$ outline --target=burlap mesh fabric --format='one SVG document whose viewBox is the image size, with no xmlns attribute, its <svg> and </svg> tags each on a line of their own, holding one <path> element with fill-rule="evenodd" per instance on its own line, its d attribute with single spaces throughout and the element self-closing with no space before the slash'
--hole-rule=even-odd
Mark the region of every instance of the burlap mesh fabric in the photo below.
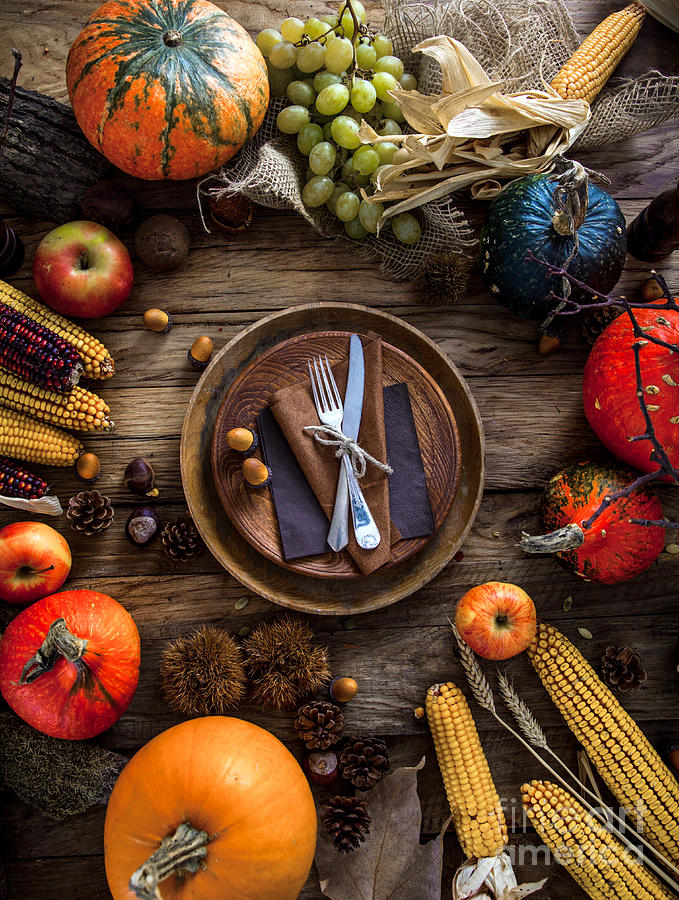
<svg viewBox="0 0 679 900">
<path fill-rule="evenodd" d="M 441 79 L 438 64 L 430 58 L 411 52 L 411 48 L 426 38 L 445 33 L 458 39 L 474 54 L 491 78 L 503 81 L 503 92 L 513 92 L 541 85 L 552 78 L 581 42 L 563 0 L 443 0 L 427 3 L 404 0 L 385 0 L 385 32 L 393 39 L 394 53 L 404 61 L 406 70 L 418 77 L 418 91 L 430 95 L 440 91 Z M 242 192 L 258 204 L 277 209 L 290 208 L 298 212 L 323 236 L 340 238 L 378 259 L 383 270 L 399 280 L 415 278 L 429 254 L 447 252 L 472 255 L 476 242 L 472 227 L 458 207 L 455 194 L 417 209 L 422 228 L 422 238 L 416 245 L 403 245 L 387 229 L 379 237 L 369 236 L 359 243 L 345 236 L 342 225 L 326 208 L 308 209 L 301 199 L 307 160 L 298 151 L 295 137 L 283 136 L 276 130 L 276 116 L 287 100 L 275 97 L 258 135 L 217 176 L 204 185 L 203 190 Z M 666 77 L 654 71 L 632 80 L 612 79 L 592 105 L 592 120 L 571 150 L 571 155 L 632 137 L 679 113 L 679 77 Z"/>
</svg>

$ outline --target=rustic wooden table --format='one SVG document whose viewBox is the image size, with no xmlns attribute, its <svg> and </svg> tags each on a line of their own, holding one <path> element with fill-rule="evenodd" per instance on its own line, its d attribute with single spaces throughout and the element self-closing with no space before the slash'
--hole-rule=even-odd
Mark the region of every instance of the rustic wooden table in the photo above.
<svg viewBox="0 0 679 900">
<path fill-rule="evenodd" d="M 203 231 L 195 205 L 195 184 L 140 183 L 123 177 L 137 198 L 140 216 L 165 210 L 183 219 L 194 241 L 187 265 L 175 272 L 155 276 L 138 264 L 134 290 L 123 311 L 95 325 L 116 359 L 116 377 L 102 388 L 118 426 L 113 436 L 88 437 L 85 444 L 102 458 L 101 491 L 112 498 L 117 513 L 113 526 L 98 538 L 81 538 L 70 532 L 65 518 L 49 521 L 68 536 L 75 557 L 69 586 L 95 588 L 118 598 L 133 615 L 142 636 L 142 668 L 138 690 L 127 713 L 100 741 L 129 755 L 156 734 L 179 721 L 164 705 L 158 686 L 158 662 L 164 643 L 199 623 L 216 623 L 234 630 L 277 615 L 278 607 L 252 594 L 242 610 L 233 604 L 248 593 L 207 554 L 176 569 L 155 544 L 142 551 L 131 549 L 122 529 L 134 501 L 122 479 L 129 459 L 146 455 L 158 472 L 160 514 L 170 520 L 186 510 L 179 473 L 179 437 L 186 406 L 197 379 L 185 356 L 196 335 L 210 334 L 217 350 L 243 327 L 274 310 L 321 299 L 357 301 L 402 317 L 440 344 L 468 379 L 483 416 L 488 446 L 488 487 L 476 522 L 457 560 L 421 592 L 384 611 L 355 618 L 353 631 L 340 619 L 318 617 L 310 621 L 320 640 L 329 645 L 334 672 L 354 675 L 361 692 L 346 710 L 350 731 L 377 734 L 388 740 L 393 767 L 428 759 L 420 780 L 424 834 L 435 834 L 448 813 L 427 727 L 412 716 L 430 683 L 449 678 L 463 684 L 447 621 L 459 596 L 472 585 L 494 579 L 521 584 L 535 600 L 540 616 L 562 628 L 596 666 L 607 643 L 639 647 L 648 670 L 648 683 L 623 703 L 655 743 L 679 726 L 679 684 L 674 656 L 679 633 L 676 609 L 679 557 L 665 553 L 645 575 L 615 588 L 580 582 L 551 559 L 526 557 L 515 546 L 521 529 L 535 529 L 538 492 L 548 477 L 567 464 L 603 454 L 582 413 L 580 377 L 588 348 L 576 332 L 563 350 L 544 359 L 536 353 L 535 328 L 494 304 L 476 274 L 462 303 L 454 308 L 429 308 L 412 285 L 394 283 L 342 245 L 321 239 L 295 215 L 258 210 L 252 229 L 230 241 Z M 5 792 L 2 812 L 4 863 L 0 880 L 0 896 L 15 900 L 62 900 L 66 897 L 108 898 L 103 861 L 103 808 L 56 825 Z M 20 83 L 67 102 L 64 69 L 68 47 L 96 4 L 87 0 L 4 0 L 0 6 L 0 58 L 3 75 L 11 74 L 11 46 L 24 52 Z M 676 183 L 679 130 L 676 120 L 637 139 L 583 157 L 583 163 L 606 174 L 629 222 L 652 196 Z M 512 806 L 522 780 L 546 773 L 473 704 L 474 715 L 501 795 Z M 543 725 L 553 746 L 574 763 L 577 745 L 524 658 L 507 666 Z M 622 71 L 641 72 L 650 64 L 666 72 L 679 71 L 678 37 L 649 19 Z M 322 0 L 218 0 L 251 31 L 279 22 L 284 15 L 331 10 Z M 54 223 L 25 220 L 6 206 L 0 209 L 26 242 L 27 262 L 10 282 L 34 294 L 29 265 L 36 245 Z M 566 0 L 582 34 L 621 4 L 612 0 Z M 297 752 L 290 715 L 277 716 L 248 705 L 239 714 L 271 730 Z M 573 900 L 585 896 L 562 868 L 553 866 L 544 896 Z M 142 328 L 141 313 L 151 305 L 170 309 L 176 325 L 164 338 Z M 49 470 L 50 480 L 63 502 L 83 487 L 68 470 Z M 634 292 L 648 268 L 630 257 L 619 290 Z M 679 289 L 679 253 L 662 265 L 671 286 Z M 663 490 L 666 515 L 679 518 L 677 488 Z M 446 847 L 446 878 L 458 859 L 457 840 L 450 834 Z M 313 872 L 301 897 L 317 900 L 321 895 Z M 527 881 L 543 875 L 545 866 L 518 866 Z M 0 511 L 0 526 L 22 518 L 17 512 Z M 373 20 L 382 14 L 378 3 L 367 4 Z M 577 627 L 589 628 L 592 640 L 581 639 Z M 571 611 L 562 611 L 565 597 L 574 598 Z"/>
</svg>

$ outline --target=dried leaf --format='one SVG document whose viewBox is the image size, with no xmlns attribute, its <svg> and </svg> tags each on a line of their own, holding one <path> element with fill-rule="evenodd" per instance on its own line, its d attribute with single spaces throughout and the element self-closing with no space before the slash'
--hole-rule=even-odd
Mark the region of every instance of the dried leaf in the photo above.
<svg viewBox="0 0 679 900">
<path fill-rule="evenodd" d="M 321 891 L 332 900 L 413 900 L 440 900 L 441 892 L 443 831 L 438 837 L 424 845 L 420 845 L 421 811 L 417 790 L 417 772 L 424 766 L 424 757 L 416 767 L 401 767 L 386 777 L 369 792 L 356 792 L 359 798 L 366 799 L 371 820 L 370 833 L 363 844 L 351 853 L 341 855 L 332 845 L 319 815 L 319 835 L 315 861 L 319 875 Z"/>
</svg>

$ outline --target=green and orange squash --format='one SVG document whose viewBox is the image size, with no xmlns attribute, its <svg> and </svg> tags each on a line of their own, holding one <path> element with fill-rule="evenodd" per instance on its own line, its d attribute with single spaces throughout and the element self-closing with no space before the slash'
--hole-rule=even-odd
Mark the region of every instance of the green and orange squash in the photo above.
<svg viewBox="0 0 679 900">
<path fill-rule="evenodd" d="M 268 72 L 262 55 L 245 30 L 227 14 L 207 0 L 109 0 L 92 14 L 70 49 L 66 69 L 68 91 L 77 122 L 92 145 L 121 170 L 144 179 L 186 179 L 200 176 L 224 164 L 258 131 L 267 109 L 269 98 Z"/>
<path fill-rule="evenodd" d="M 630 470 L 618 466 L 584 462 L 569 467 L 555 475 L 545 486 L 541 499 L 540 518 L 544 534 L 535 536 L 523 535 L 520 545 L 524 551 L 532 553 L 553 553 L 573 573 L 589 581 L 611 584 L 627 581 L 650 567 L 662 552 L 665 540 L 665 528 L 661 526 L 636 524 L 632 520 L 660 521 L 663 517 L 662 505 L 650 485 L 637 486 L 629 495 L 615 499 L 590 523 L 591 519 L 607 497 L 630 487 L 638 476 Z"/>
</svg>

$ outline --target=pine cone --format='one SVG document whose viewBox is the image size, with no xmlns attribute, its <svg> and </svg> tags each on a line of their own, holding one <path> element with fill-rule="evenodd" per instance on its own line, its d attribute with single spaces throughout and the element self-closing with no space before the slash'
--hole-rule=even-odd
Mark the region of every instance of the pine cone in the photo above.
<svg viewBox="0 0 679 900">
<path fill-rule="evenodd" d="M 340 758 L 340 768 L 343 779 L 350 781 L 357 789 L 369 790 L 382 778 L 389 765 L 386 745 L 382 740 L 375 738 L 351 739 L 342 751 Z"/>
<path fill-rule="evenodd" d="M 109 527 L 114 517 L 114 511 L 109 498 L 103 495 L 99 491 L 94 490 L 90 491 L 83 491 L 69 499 L 66 515 L 71 524 L 72 529 L 90 536 L 98 533 Z"/>
<path fill-rule="evenodd" d="M 627 692 L 639 689 L 643 683 L 647 680 L 647 676 L 640 653 L 628 647 L 620 648 L 613 646 L 606 647 L 601 666 L 602 680 L 612 688 L 616 688 L 622 692 Z"/>
<path fill-rule="evenodd" d="M 295 733 L 306 745 L 307 749 L 315 749 L 324 750 L 338 742 L 342 736 L 344 725 L 344 717 L 339 707 L 326 701 L 313 701 L 298 709 L 294 723 Z"/>
<path fill-rule="evenodd" d="M 582 322 L 582 331 L 585 338 L 589 344 L 593 344 L 611 322 L 621 314 L 623 308 L 616 306 L 603 306 L 599 309 L 594 309 L 587 312 L 584 316 Z"/>
<path fill-rule="evenodd" d="M 323 818 L 326 829 L 336 849 L 340 852 L 351 852 L 364 841 L 370 830 L 371 818 L 367 811 L 367 803 L 354 797 L 335 796 L 323 805 Z"/>
<path fill-rule="evenodd" d="M 198 556 L 204 550 L 204 544 L 192 520 L 188 517 L 180 517 L 174 522 L 168 523 L 161 532 L 161 541 L 164 553 L 172 560 L 181 562 L 190 560 Z"/>
</svg>

